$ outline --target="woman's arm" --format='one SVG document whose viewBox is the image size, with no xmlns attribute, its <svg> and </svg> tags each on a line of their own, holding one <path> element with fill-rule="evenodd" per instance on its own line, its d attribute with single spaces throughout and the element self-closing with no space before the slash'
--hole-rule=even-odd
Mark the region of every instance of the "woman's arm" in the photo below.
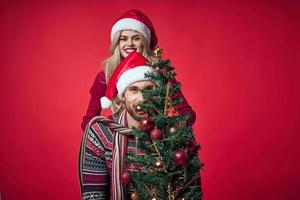
<svg viewBox="0 0 300 200">
<path fill-rule="evenodd" d="M 194 111 L 193 111 L 191 107 L 188 103 L 186 99 L 183 95 L 180 89 L 179 91 L 174 93 L 172 96 L 173 99 L 177 98 L 181 98 L 183 101 L 175 106 L 175 107 L 179 112 L 181 114 L 187 116 L 188 114 L 189 118 L 187 122 L 187 126 L 188 124 L 189 126 L 193 125 L 196 119 L 196 115 Z M 181 84 L 175 79 L 173 79 L 172 84 L 173 86 L 177 84 Z"/>
<path fill-rule="evenodd" d="M 85 128 L 88 122 L 94 117 L 100 115 L 101 109 L 100 98 L 104 96 L 105 96 L 106 87 L 105 75 L 103 71 L 102 71 L 98 73 L 92 86 L 90 90 L 90 94 L 91 96 L 87 111 L 83 118 L 81 125 L 82 130 L 85 130 Z"/>
</svg>

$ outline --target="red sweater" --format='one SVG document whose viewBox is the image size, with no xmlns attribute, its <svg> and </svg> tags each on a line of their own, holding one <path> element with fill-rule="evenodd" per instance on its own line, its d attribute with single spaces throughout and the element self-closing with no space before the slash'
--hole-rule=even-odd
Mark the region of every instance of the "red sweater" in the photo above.
<svg viewBox="0 0 300 200">
<path fill-rule="evenodd" d="M 106 87 L 105 75 L 103 71 L 102 71 L 97 74 L 97 75 L 93 84 L 90 90 L 91 97 L 86 114 L 83 118 L 81 125 L 82 130 L 84 130 L 88 122 L 94 117 L 100 115 L 101 109 L 100 98 L 104 96 L 105 96 Z M 192 125 L 195 121 L 196 115 L 195 117 L 195 113 L 189 105 L 186 100 L 181 91 L 178 92 L 174 94 L 173 93 L 173 98 L 179 97 L 183 99 L 183 102 L 177 105 L 176 106 L 181 115 L 189 115 L 188 125 Z M 173 84 L 177 83 L 176 79 Z"/>
</svg>

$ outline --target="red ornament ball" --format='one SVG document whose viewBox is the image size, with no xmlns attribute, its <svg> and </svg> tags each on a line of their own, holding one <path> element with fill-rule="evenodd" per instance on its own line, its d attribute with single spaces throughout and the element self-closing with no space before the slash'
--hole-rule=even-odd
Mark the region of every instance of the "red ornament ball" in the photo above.
<svg viewBox="0 0 300 200">
<path fill-rule="evenodd" d="M 131 182 L 131 178 L 129 173 L 127 172 L 123 172 L 125 173 L 122 173 L 121 179 L 123 184 L 129 184 Z"/>
<path fill-rule="evenodd" d="M 146 117 L 140 121 L 140 126 L 143 131 L 150 131 L 154 129 L 154 122 L 150 117 Z"/>
<path fill-rule="evenodd" d="M 174 153 L 174 158 L 173 156 L 174 161 L 176 164 L 177 165 L 183 165 L 187 162 L 188 158 L 188 156 L 186 152 L 179 150 Z"/>
<path fill-rule="evenodd" d="M 188 141 L 186 147 L 189 152 L 193 152 L 195 150 L 196 146 L 196 145 L 195 141 Z"/>
<path fill-rule="evenodd" d="M 152 130 L 150 134 L 150 136 L 152 140 L 161 140 L 163 138 L 163 134 L 161 130 L 156 128 Z"/>
</svg>

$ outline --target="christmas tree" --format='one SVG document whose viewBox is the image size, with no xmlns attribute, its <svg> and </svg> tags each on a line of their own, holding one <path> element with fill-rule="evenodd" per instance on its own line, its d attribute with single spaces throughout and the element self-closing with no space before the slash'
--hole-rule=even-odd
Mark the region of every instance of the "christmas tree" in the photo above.
<svg viewBox="0 0 300 200">
<path fill-rule="evenodd" d="M 146 89 L 142 91 L 145 102 L 137 106 L 137 110 L 142 113 L 147 112 L 148 116 L 140 121 L 140 128 L 135 128 L 134 133 L 137 148 L 141 150 L 144 154 L 137 154 L 137 152 L 130 152 L 126 160 L 126 164 L 138 166 L 141 170 L 135 171 L 131 170 L 123 173 L 122 176 L 123 183 L 127 183 L 129 188 L 134 191 L 131 195 L 131 199 L 154 199 L 159 200 L 190 199 L 201 199 L 202 195 L 199 170 L 202 166 L 199 160 L 198 155 L 199 146 L 195 140 L 192 128 L 186 124 L 188 116 L 180 115 L 175 106 L 183 100 L 179 98 L 172 98 L 173 94 L 180 90 L 180 85 L 173 79 L 176 75 L 174 69 L 169 60 L 164 60 L 161 56 L 161 49 L 157 48 L 154 52 L 155 56 L 155 60 L 148 63 L 154 68 L 153 72 L 145 75 L 156 84 L 153 89 Z"/>
</svg>

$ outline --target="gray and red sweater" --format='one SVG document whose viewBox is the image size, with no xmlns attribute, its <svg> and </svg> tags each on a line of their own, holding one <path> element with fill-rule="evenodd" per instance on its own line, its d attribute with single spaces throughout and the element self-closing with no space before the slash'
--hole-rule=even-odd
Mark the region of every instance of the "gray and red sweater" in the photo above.
<svg viewBox="0 0 300 200">
<path fill-rule="evenodd" d="M 81 146 L 79 161 L 79 172 L 82 200 L 101 199 L 130 199 L 129 197 L 132 192 L 130 188 L 125 185 L 123 185 L 121 181 L 117 179 L 113 171 L 113 170 L 117 169 L 112 166 L 117 164 L 114 162 L 116 143 L 116 132 L 95 118 L 87 125 L 87 128 L 84 133 Z M 136 144 L 136 139 L 131 135 L 124 136 L 123 142 L 117 142 L 118 146 L 123 149 L 119 159 L 122 161 L 127 155 L 129 151 L 135 152 L 140 155 L 144 154 L 142 151 L 137 149 Z M 126 127 L 127 126 L 126 111 L 123 110 L 115 114 L 109 118 L 119 124 L 121 124 Z M 126 165 L 123 161 L 119 170 L 125 171 L 141 170 L 135 165 Z M 116 187 L 122 184 L 123 190 L 122 194 L 119 194 L 119 197 L 116 197 Z"/>
</svg>

